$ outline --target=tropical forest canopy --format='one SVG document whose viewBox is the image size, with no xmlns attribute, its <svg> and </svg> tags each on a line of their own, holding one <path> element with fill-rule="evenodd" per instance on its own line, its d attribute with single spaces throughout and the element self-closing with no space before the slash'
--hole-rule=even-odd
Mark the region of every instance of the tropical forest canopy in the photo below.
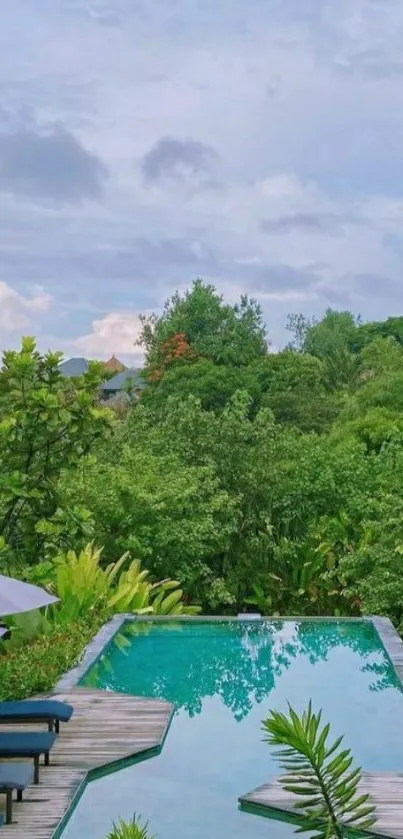
<svg viewBox="0 0 403 839">
<path fill-rule="evenodd" d="M 185 295 L 174 294 L 159 317 L 143 318 L 142 342 L 145 352 L 145 390 L 118 412 L 99 401 L 100 370 L 95 363 L 81 379 L 68 380 L 59 373 L 59 354 L 40 355 L 32 339 L 25 339 L 20 352 L 5 352 L 0 381 L 0 561 L 3 569 L 23 569 L 48 562 L 64 550 L 80 550 L 90 541 L 103 548 L 102 562 L 114 562 L 126 551 L 142 561 L 153 579 L 179 579 L 189 602 L 200 604 L 204 612 L 234 613 L 246 607 L 269 614 L 296 615 L 381 613 L 388 615 L 403 629 L 403 316 L 365 324 L 351 313 L 328 310 L 322 320 L 309 320 L 298 314 L 289 317 L 289 346 L 280 352 L 271 352 L 259 305 L 245 296 L 234 306 L 225 302 L 213 287 L 198 280 Z"/>
</svg>

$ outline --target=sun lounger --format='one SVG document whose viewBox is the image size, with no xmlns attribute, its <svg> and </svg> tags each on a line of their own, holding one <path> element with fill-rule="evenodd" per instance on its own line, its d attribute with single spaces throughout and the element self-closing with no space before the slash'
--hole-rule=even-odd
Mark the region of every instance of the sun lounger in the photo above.
<svg viewBox="0 0 403 839">
<path fill-rule="evenodd" d="M 0 724 L 7 723 L 12 723 L 16 724 L 21 723 L 43 722 L 47 723 L 50 731 L 54 730 L 59 734 L 60 722 L 68 722 L 73 714 L 74 707 L 64 702 L 49 699 L 51 700 L 28 700 L 0 702 Z"/>
<path fill-rule="evenodd" d="M 6 813 L 5 822 L 9 825 L 12 821 L 12 794 L 15 789 L 17 793 L 17 800 L 21 802 L 23 792 L 27 786 L 32 783 L 34 776 L 34 769 L 31 763 L 0 763 L 0 794 L 6 795 Z M 0 825 L 4 820 L 0 815 Z"/>
<path fill-rule="evenodd" d="M 34 782 L 36 785 L 39 781 L 39 763 L 40 755 L 44 754 L 44 759 L 45 765 L 49 765 L 49 753 L 53 746 L 56 739 L 56 734 L 44 732 L 0 732 L 0 759 L 5 758 L 33 758 L 34 762 Z"/>
</svg>

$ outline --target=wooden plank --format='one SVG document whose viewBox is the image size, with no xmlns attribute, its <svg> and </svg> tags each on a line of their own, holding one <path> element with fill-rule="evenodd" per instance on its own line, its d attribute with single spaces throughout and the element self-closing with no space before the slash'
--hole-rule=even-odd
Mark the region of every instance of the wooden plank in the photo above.
<svg viewBox="0 0 403 839">
<path fill-rule="evenodd" d="M 90 773 L 137 756 L 146 750 L 162 746 L 173 712 L 173 707 L 165 701 L 142 698 L 107 691 L 76 688 L 53 696 L 56 699 L 64 700 L 74 706 L 75 712 L 69 723 L 62 725 L 60 734 L 50 756 L 50 767 L 40 766 L 40 783 L 27 789 L 22 803 L 13 802 L 13 824 L 1 827 L 1 839 L 51 839 L 58 825 L 72 803 L 75 796 Z M 28 726 L 0 726 L 0 731 L 21 730 L 47 730 L 46 726 L 33 724 Z"/>
<path fill-rule="evenodd" d="M 369 793 L 375 806 L 376 823 L 371 830 L 371 834 L 390 839 L 403 839 L 403 774 L 383 773 L 371 773 L 363 772 L 360 788 L 360 794 Z M 296 816 L 295 803 L 298 797 L 284 790 L 278 779 L 274 779 L 271 783 L 265 784 L 240 798 L 241 804 L 252 805 L 273 810 L 277 810 Z"/>
</svg>

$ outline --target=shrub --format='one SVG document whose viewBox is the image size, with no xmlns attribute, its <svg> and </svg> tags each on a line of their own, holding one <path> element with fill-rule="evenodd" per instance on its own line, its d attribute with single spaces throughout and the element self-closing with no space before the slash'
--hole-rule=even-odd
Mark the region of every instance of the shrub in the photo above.
<svg viewBox="0 0 403 839">
<path fill-rule="evenodd" d="M 84 647 L 95 633 L 104 620 L 104 615 L 100 614 L 84 621 L 74 621 L 67 627 L 51 626 L 48 633 L 18 648 L 8 647 L 9 641 L 1 645 L 0 662 L 0 701 L 27 698 L 37 693 L 45 692 L 52 689 L 59 678 L 79 661 Z"/>
<path fill-rule="evenodd" d="M 148 831 L 148 824 L 142 826 L 134 814 L 132 821 L 128 822 L 120 820 L 118 824 L 114 824 L 112 830 L 108 835 L 107 839 L 153 839 Z"/>
<path fill-rule="evenodd" d="M 149 613 L 161 615 L 195 614 L 200 611 L 199 607 L 183 604 L 183 592 L 177 581 L 165 580 L 153 583 L 148 580 L 149 572 L 141 567 L 141 562 L 137 559 L 131 560 L 128 551 L 120 559 L 104 568 L 100 565 L 102 550 L 89 543 L 79 554 L 73 551 L 62 553 L 52 562 L 43 563 L 29 574 L 30 581 L 44 585 L 61 599 L 61 604 L 50 611 L 55 622 L 66 623 L 85 616 L 90 612 L 103 609 L 107 614 L 129 612 L 136 614 L 145 614 Z"/>
</svg>

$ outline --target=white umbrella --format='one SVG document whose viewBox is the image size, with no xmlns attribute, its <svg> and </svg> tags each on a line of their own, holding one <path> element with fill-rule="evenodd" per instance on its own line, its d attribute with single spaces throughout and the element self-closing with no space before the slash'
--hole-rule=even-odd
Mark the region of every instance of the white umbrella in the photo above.
<svg viewBox="0 0 403 839">
<path fill-rule="evenodd" d="M 51 595 L 43 589 L 39 587 L 4 575 L 0 575 L 0 617 L 26 612 L 37 609 L 58 602 L 58 598 Z"/>
<path fill-rule="evenodd" d="M 6 627 L 4 627 L 0 626 L 0 638 L 7 634 L 8 631 Z"/>
</svg>

